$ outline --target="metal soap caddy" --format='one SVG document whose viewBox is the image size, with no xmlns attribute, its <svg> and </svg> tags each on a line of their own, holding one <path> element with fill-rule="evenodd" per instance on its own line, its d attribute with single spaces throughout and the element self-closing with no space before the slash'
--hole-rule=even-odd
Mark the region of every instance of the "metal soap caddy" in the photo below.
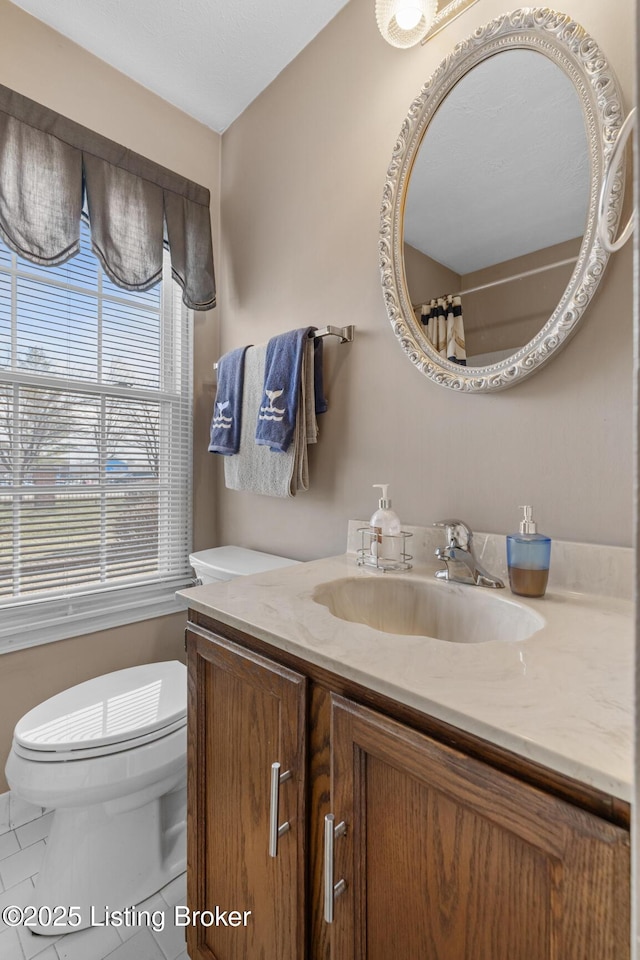
<svg viewBox="0 0 640 960">
<path fill-rule="evenodd" d="M 373 544 L 377 541 L 378 535 L 369 526 L 356 529 L 361 536 L 361 545 L 357 552 L 357 564 L 369 566 L 385 572 L 411 569 L 413 557 L 407 550 L 407 541 L 414 534 L 403 531 L 396 535 L 382 535 L 382 542 L 397 541 L 399 549 L 397 557 L 389 557 L 381 556 L 379 552 L 373 553 Z"/>
</svg>

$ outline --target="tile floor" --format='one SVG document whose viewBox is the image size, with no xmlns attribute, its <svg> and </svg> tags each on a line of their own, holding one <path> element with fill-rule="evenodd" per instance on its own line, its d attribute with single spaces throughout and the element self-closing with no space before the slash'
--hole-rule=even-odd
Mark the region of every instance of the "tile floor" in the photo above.
<svg viewBox="0 0 640 960">
<path fill-rule="evenodd" d="M 166 920 L 163 932 L 156 932 L 150 927 L 95 927 L 58 937 L 36 936 L 23 927 L 9 928 L 0 919 L 0 960 L 189 960 L 185 949 L 184 928 L 176 928 L 171 922 L 174 906 L 185 903 L 186 886 L 184 874 L 140 906 L 139 910 L 162 911 Z M 45 847 L 52 814 L 17 799 L 9 793 L 0 794 L 0 912 L 7 905 L 25 906 L 32 902 L 33 881 L 37 874 Z"/>
</svg>

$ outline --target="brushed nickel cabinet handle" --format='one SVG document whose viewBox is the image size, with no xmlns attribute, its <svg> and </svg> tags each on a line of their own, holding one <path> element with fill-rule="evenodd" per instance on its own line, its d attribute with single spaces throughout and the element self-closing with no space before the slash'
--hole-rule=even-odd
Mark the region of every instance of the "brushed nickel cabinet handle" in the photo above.
<svg viewBox="0 0 640 960">
<path fill-rule="evenodd" d="M 290 829 L 290 825 L 287 820 L 283 824 L 279 825 L 279 790 L 280 784 L 291 778 L 292 774 L 290 770 L 280 774 L 281 764 L 275 761 L 271 767 L 270 809 L 269 832 L 269 856 L 273 858 L 277 857 L 278 851 L 278 839 Z"/>
<path fill-rule="evenodd" d="M 334 814 L 326 814 L 324 822 L 324 918 L 326 923 L 332 923 L 334 918 L 334 900 L 343 893 L 346 888 L 346 882 L 342 878 L 334 884 L 334 840 L 346 834 L 346 823 L 342 821 L 334 826 Z"/>
</svg>

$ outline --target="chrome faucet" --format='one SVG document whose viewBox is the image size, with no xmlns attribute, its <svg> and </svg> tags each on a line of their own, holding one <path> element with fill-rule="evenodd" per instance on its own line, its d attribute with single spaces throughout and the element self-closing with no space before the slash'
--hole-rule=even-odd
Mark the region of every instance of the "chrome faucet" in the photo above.
<svg viewBox="0 0 640 960">
<path fill-rule="evenodd" d="M 445 568 L 435 572 L 436 578 L 453 582 L 465 583 L 494 588 L 504 588 L 504 583 L 500 578 L 490 575 L 477 559 L 473 547 L 473 534 L 469 527 L 462 521 L 454 519 L 448 519 L 433 524 L 433 526 L 445 528 L 446 532 L 447 545 L 443 548 L 439 547 L 435 549 L 435 556 L 445 564 Z M 449 564 L 454 564 L 453 571 Z"/>
</svg>

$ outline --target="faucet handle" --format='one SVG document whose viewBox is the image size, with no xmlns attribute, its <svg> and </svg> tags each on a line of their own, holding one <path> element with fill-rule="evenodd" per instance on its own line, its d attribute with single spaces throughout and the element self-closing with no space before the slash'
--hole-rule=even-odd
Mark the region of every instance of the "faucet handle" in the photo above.
<svg viewBox="0 0 640 960">
<path fill-rule="evenodd" d="M 466 523 L 457 519 L 447 519 L 432 523 L 433 527 L 445 528 L 447 541 L 448 545 L 465 549 L 470 549 L 473 537 L 473 533 Z"/>
</svg>

